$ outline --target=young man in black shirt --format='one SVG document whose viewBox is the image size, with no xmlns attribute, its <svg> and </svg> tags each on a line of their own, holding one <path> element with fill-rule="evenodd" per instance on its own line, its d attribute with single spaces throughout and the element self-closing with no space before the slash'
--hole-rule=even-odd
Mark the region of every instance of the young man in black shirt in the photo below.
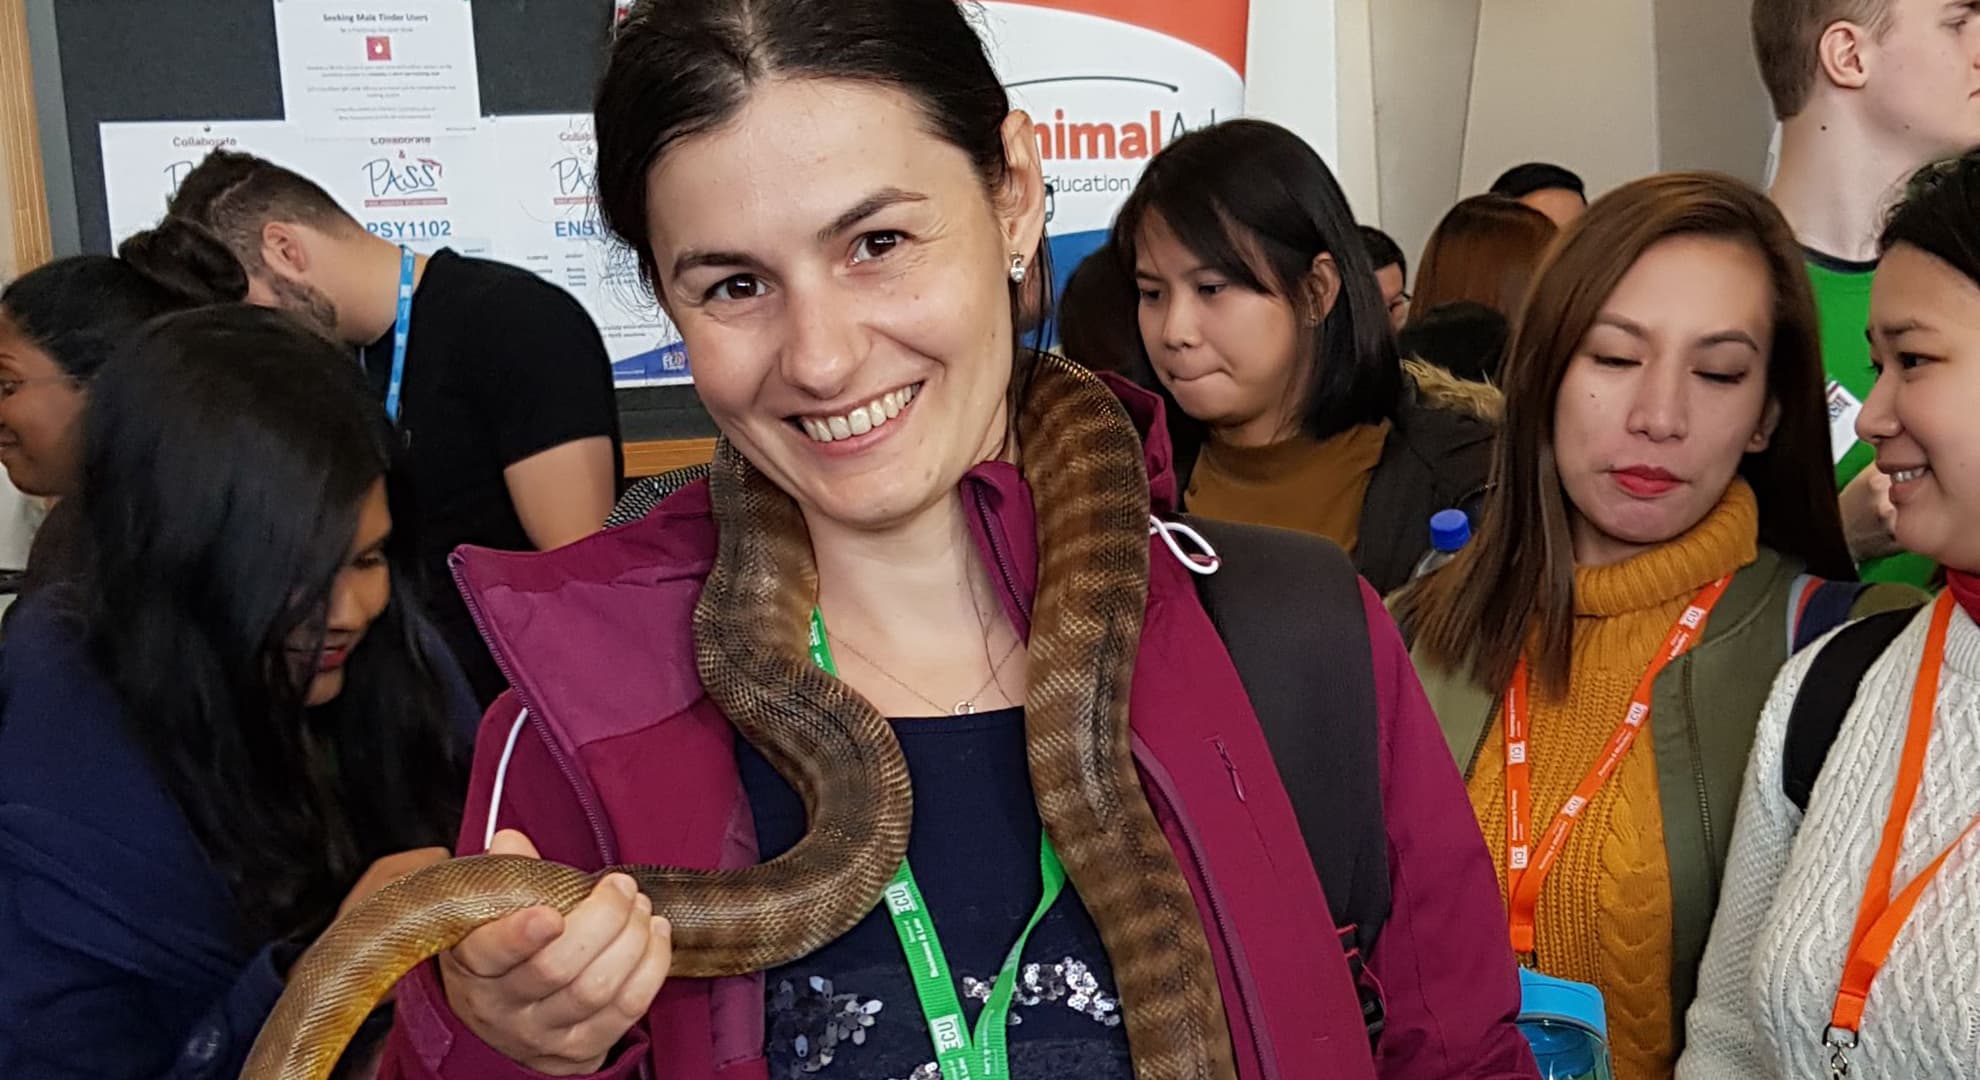
<svg viewBox="0 0 1980 1080">
<path fill-rule="evenodd" d="M 251 155 L 216 150 L 184 179 L 167 212 L 201 223 L 226 243 L 248 271 L 251 302 L 289 311 L 349 346 L 394 418 L 405 453 L 393 483 L 419 565 L 411 568 L 427 608 L 486 703 L 505 686 L 452 582 L 446 557 L 463 543 L 510 550 L 553 549 L 597 531 L 611 509 L 621 468 L 618 423 L 609 357 L 594 322 L 571 296 L 525 270 L 444 250 L 420 257 L 370 233 L 311 180 Z M 402 318 L 400 292 L 409 278 L 410 304 Z"/>
</svg>

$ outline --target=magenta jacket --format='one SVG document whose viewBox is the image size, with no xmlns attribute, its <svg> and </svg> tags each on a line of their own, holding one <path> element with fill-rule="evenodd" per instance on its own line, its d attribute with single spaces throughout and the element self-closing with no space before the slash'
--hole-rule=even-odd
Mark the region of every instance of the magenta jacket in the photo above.
<svg viewBox="0 0 1980 1080">
<path fill-rule="evenodd" d="M 1195 895 L 1214 955 L 1242 1080 L 1433 1080 L 1537 1077 L 1527 1045 L 1513 1022 L 1520 997 L 1495 876 L 1458 773 L 1396 631 L 1374 590 L 1363 584 L 1380 710 L 1381 772 L 1394 908 L 1367 963 L 1383 987 L 1388 1023 L 1372 1056 L 1355 990 L 1320 884 L 1255 715 L 1187 571 L 1154 538 L 1149 598 L 1131 694 L 1132 745 L 1147 794 Z M 462 550 L 454 562 L 469 603 L 514 689 L 491 709 L 480 732 L 459 851 L 483 851 L 491 825 L 525 831 L 545 857 L 588 869 L 624 862 L 716 869 L 756 863 L 756 834 L 735 764 L 732 727 L 700 688 L 692 652 L 691 614 L 717 547 L 705 483 L 678 492 L 643 520 L 544 555 Z M 665 1080 L 766 1080 L 763 977 L 671 980 L 599 1077 Z M 383 1080 L 515 1080 L 539 1076 L 490 1050 L 452 1014 L 430 963 L 403 982 Z M 983 559 L 1010 571 L 1005 612 L 1026 633 L 1038 559 L 1030 491 L 1010 465 L 989 462 L 966 475 L 961 488 Z M 1168 442 L 1154 398 L 1124 385 L 1118 390 L 1145 430 L 1156 513 L 1175 503 Z"/>
</svg>

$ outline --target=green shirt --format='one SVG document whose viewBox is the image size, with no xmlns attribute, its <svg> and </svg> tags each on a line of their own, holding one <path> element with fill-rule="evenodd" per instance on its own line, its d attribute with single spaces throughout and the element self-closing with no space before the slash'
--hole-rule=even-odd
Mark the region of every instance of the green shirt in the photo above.
<svg viewBox="0 0 1980 1080">
<path fill-rule="evenodd" d="M 1838 490 L 1874 461 L 1874 448 L 1853 436 L 1854 417 L 1876 381 L 1867 336 L 1875 264 L 1853 265 L 1811 255 L 1807 266 L 1818 310 L 1823 358 L 1828 383 L 1827 394 Z M 1859 568 L 1865 581 L 1899 582 L 1926 588 L 1936 568 L 1932 560 L 1908 552 L 1865 562 Z"/>
</svg>

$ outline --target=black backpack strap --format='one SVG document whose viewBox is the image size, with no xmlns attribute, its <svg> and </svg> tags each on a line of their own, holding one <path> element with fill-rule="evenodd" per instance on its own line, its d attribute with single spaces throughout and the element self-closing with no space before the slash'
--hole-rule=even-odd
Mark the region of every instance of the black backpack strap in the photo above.
<svg viewBox="0 0 1980 1080">
<path fill-rule="evenodd" d="M 1812 789 L 1867 670 L 1917 614 L 1913 608 L 1873 614 L 1845 627 L 1828 641 L 1812 661 L 1792 704 L 1784 739 L 1782 770 L 1782 791 L 1793 805 L 1805 813 Z"/>
<path fill-rule="evenodd" d="M 1275 528 L 1182 516 L 1218 553 L 1222 567 L 1214 574 L 1196 576 L 1199 597 L 1224 642 L 1252 704 L 1296 816 L 1359 988 L 1371 1040 L 1379 1035 L 1383 1020 L 1379 990 L 1362 968 L 1390 911 L 1391 894 L 1379 764 L 1379 718 L 1370 643 L 1359 578 L 1349 557 L 1336 544 L 1318 536 Z"/>
</svg>

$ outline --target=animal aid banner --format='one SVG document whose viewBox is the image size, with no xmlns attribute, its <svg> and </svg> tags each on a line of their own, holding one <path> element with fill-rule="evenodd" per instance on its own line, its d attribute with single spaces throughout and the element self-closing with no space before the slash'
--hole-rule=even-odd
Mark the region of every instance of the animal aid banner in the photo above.
<svg viewBox="0 0 1980 1080">
<path fill-rule="evenodd" d="M 1061 287 L 1075 265 L 1103 243 L 1117 212 L 1152 157 L 1185 132 L 1242 114 L 1249 0 L 989 0 L 982 30 L 1015 107 L 1024 108 L 1034 120 L 1048 193 L 1048 230 L 1056 285 Z"/>
</svg>

